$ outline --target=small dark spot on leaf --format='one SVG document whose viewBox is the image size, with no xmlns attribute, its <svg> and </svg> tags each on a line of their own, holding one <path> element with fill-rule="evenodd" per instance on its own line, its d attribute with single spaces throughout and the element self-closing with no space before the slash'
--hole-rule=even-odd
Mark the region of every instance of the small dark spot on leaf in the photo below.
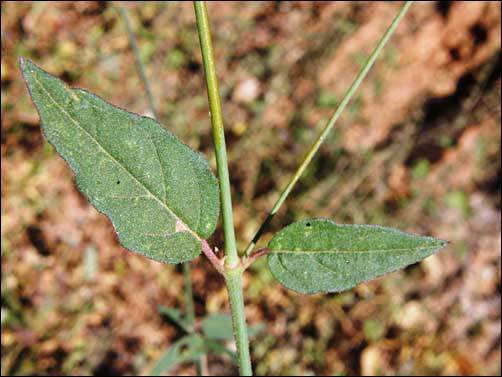
<svg viewBox="0 0 502 377">
<path fill-rule="evenodd" d="M 120 184 L 120 180 L 117 180 L 116 184 Z"/>
<path fill-rule="evenodd" d="M 311 225 L 310 221 L 309 223 L 308 221 L 306 224 L 307 227 L 310 227 Z"/>
</svg>

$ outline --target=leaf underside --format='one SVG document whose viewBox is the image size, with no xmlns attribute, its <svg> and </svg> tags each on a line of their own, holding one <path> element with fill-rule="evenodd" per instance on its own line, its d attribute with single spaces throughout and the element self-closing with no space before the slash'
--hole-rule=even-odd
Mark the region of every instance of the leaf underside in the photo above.
<svg viewBox="0 0 502 377">
<path fill-rule="evenodd" d="M 269 268 L 276 279 L 288 288 L 304 294 L 311 294 L 321 292 L 334 292 L 346 290 L 360 283 L 399 269 L 424 259 L 445 246 L 447 242 L 439 239 L 407 233 L 392 228 L 370 225 L 351 225 L 337 224 L 330 220 L 322 219 L 308 219 L 288 226 L 276 234 L 269 243 L 270 253 L 268 257 Z"/>
<path fill-rule="evenodd" d="M 82 89 L 70 89 L 60 80 L 44 71 L 28 60 L 22 58 L 20 65 L 26 82 L 41 119 L 43 131 L 47 139 L 70 166 L 75 174 L 78 187 L 96 208 L 111 219 L 121 244 L 129 249 L 161 262 L 176 263 L 188 261 L 200 254 L 202 241 L 214 232 L 219 214 L 219 198 L 217 182 L 204 158 L 184 144 L 152 119 L 125 111 Z"/>
</svg>

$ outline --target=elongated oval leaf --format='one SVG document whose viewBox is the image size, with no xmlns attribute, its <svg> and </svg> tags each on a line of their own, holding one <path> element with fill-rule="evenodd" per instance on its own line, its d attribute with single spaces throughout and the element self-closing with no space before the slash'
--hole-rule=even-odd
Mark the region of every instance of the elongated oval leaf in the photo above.
<svg viewBox="0 0 502 377">
<path fill-rule="evenodd" d="M 211 314 L 203 318 L 201 325 L 204 336 L 208 339 L 219 340 L 230 339 L 233 337 L 232 318 L 230 314 L 222 313 L 217 313 Z M 252 326 L 248 326 L 248 336 L 251 338 L 259 333 L 263 330 L 264 326 L 262 323 Z"/>
<path fill-rule="evenodd" d="M 111 105 L 95 95 L 80 89 L 70 89 L 60 80 L 44 71 L 26 59 L 21 59 L 21 68 L 29 90 L 40 116 L 45 136 L 74 171 L 78 187 L 98 210 L 110 217 L 122 245 L 129 249 L 161 262 L 178 263 L 191 260 L 201 252 L 200 240 L 210 236 L 214 231 L 219 213 L 219 200 L 217 183 L 204 158 L 184 144 L 152 119 L 131 113 Z"/>
<path fill-rule="evenodd" d="M 204 340 L 198 335 L 192 334 L 185 336 L 173 343 L 152 369 L 151 374 L 153 376 L 159 376 L 180 364 L 196 360 L 201 356 L 205 354 L 205 347 Z"/>
<path fill-rule="evenodd" d="M 232 338 L 233 334 L 232 319 L 230 315 L 222 313 L 217 313 L 215 314 L 207 315 L 202 321 L 202 329 L 205 336 L 210 339 L 217 339 L 219 340 Z"/>
<path fill-rule="evenodd" d="M 434 238 L 406 233 L 392 228 L 370 225 L 341 225 L 325 219 L 308 219 L 288 226 L 275 235 L 269 243 L 270 253 L 268 257 L 269 268 L 276 279 L 280 281 L 283 285 L 300 293 L 309 294 L 320 292 L 335 292 L 345 290 L 360 283 L 399 269 L 423 259 L 445 246 L 448 242 Z"/>
<path fill-rule="evenodd" d="M 190 333 L 190 325 L 188 320 L 183 314 L 180 309 L 163 306 L 162 305 L 158 307 L 159 313 L 165 317 L 173 323 L 180 328 L 186 333 Z"/>
</svg>

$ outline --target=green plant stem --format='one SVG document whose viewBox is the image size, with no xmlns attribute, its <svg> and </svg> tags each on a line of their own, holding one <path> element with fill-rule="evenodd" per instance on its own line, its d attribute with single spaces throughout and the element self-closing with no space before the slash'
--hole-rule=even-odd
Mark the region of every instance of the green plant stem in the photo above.
<svg viewBox="0 0 502 377">
<path fill-rule="evenodd" d="M 248 376 L 252 375 L 247 327 L 245 316 L 243 295 L 242 278 L 243 269 L 240 265 L 240 260 L 236 248 L 233 221 L 230 186 L 221 105 L 216 72 L 214 54 L 211 38 L 209 21 L 205 1 L 195 1 L 194 5 L 207 87 L 211 119 L 213 127 L 213 138 L 215 146 L 219 182 L 225 242 L 226 267 L 224 273 L 225 281 L 227 286 L 231 308 L 234 336 L 236 341 L 240 375 Z"/>
<path fill-rule="evenodd" d="M 248 334 L 245 315 L 243 296 L 242 278 L 243 268 L 234 268 L 225 271 L 224 275 L 228 291 L 229 299 L 231 308 L 234 333 L 237 348 L 239 371 L 241 376 L 252 376 L 252 370 L 250 358 Z"/>
<path fill-rule="evenodd" d="M 130 23 L 127 9 L 117 5 L 118 10 L 121 17 L 125 25 L 128 37 L 128 41 L 133 53 L 135 60 L 136 67 L 144 88 L 147 98 L 148 103 L 153 116 L 156 120 L 158 118 L 151 88 L 149 81 L 146 76 L 145 69 L 140 57 L 140 55 L 135 36 Z"/>
<path fill-rule="evenodd" d="M 248 256 L 253 249 L 274 216 L 278 211 L 310 163 L 329 133 L 332 129 L 343 111 L 349 102 L 374 63 L 378 56 L 411 5 L 414 1 L 407 1 L 403 6 L 392 22 L 368 59 L 352 84 L 347 91 L 334 113 L 320 133 L 317 138 L 304 157 L 302 162 L 286 187 L 282 192 L 278 199 L 251 241 L 245 249 L 244 255 Z"/>
<path fill-rule="evenodd" d="M 233 219 L 231 195 L 227 158 L 220 95 L 216 72 L 215 62 L 210 30 L 210 27 L 206 5 L 204 1 L 194 1 L 195 12 L 205 74 L 213 133 L 220 191 L 224 236 L 226 261 L 226 265 L 230 267 L 235 267 L 239 263 L 239 259 L 236 248 Z"/>
</svg>

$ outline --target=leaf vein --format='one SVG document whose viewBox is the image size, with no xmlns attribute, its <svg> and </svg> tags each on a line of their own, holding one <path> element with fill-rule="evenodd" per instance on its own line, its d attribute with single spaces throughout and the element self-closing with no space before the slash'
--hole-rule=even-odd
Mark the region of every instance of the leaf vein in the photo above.
<svg viewBox="0 0 502 377">
<path fill-rule="evenodd" d="M 366 252 L 391 252 L 408 251 L 406 250 L 415 251 L 422 251 L 430 249 L 434 249 L 438 247 L 431 244 L 431 246 L 418 247 L 414 248 L 407 247 L 403 248 L 381 249 L 357 250 L 315 250 L 311 251 L 301 250 L 271 250 L 271 253 L 282 254 L 305 254 L 330 253 L 343 253 Z"/>
<path fill-rule="evenodd" d="M 164 167 L 160 158 L 160 156 L 158 152 L 157 146 L 154 141 L 153 141 L 151 136 L 150 133 L 145 130 L 145 132 L 147 135 L 148 139 L 151 143 L 153 146 L 160 168 L 162 181 L 164 196 L 164 202 L 167 203 L 167 189 L 165 175 L 164 171 Z"/>
<path fill-rule="evenodd" d="M 287 268 L 282 259 L 281 256 L 278 256 L 278 259 L 280 264 L 287 273 L 288 273 L 296 279 L 302 281 L 305 287 L 308 287 L 308 281 L 302 275 L 298 276 L 298 274 L 293 274 L 293 272 L 289 269 Z"/>
<path fill-rule="evenodd" d="M 337 272 L 336 270 L 332 268 L 327 266 L 323 263 L 322 263 L 315 258 L 315 255 L 311 255 L 310 257 L 319 265 L 324 268 L 333 273 L 336 274 Z"/>
</svg>

